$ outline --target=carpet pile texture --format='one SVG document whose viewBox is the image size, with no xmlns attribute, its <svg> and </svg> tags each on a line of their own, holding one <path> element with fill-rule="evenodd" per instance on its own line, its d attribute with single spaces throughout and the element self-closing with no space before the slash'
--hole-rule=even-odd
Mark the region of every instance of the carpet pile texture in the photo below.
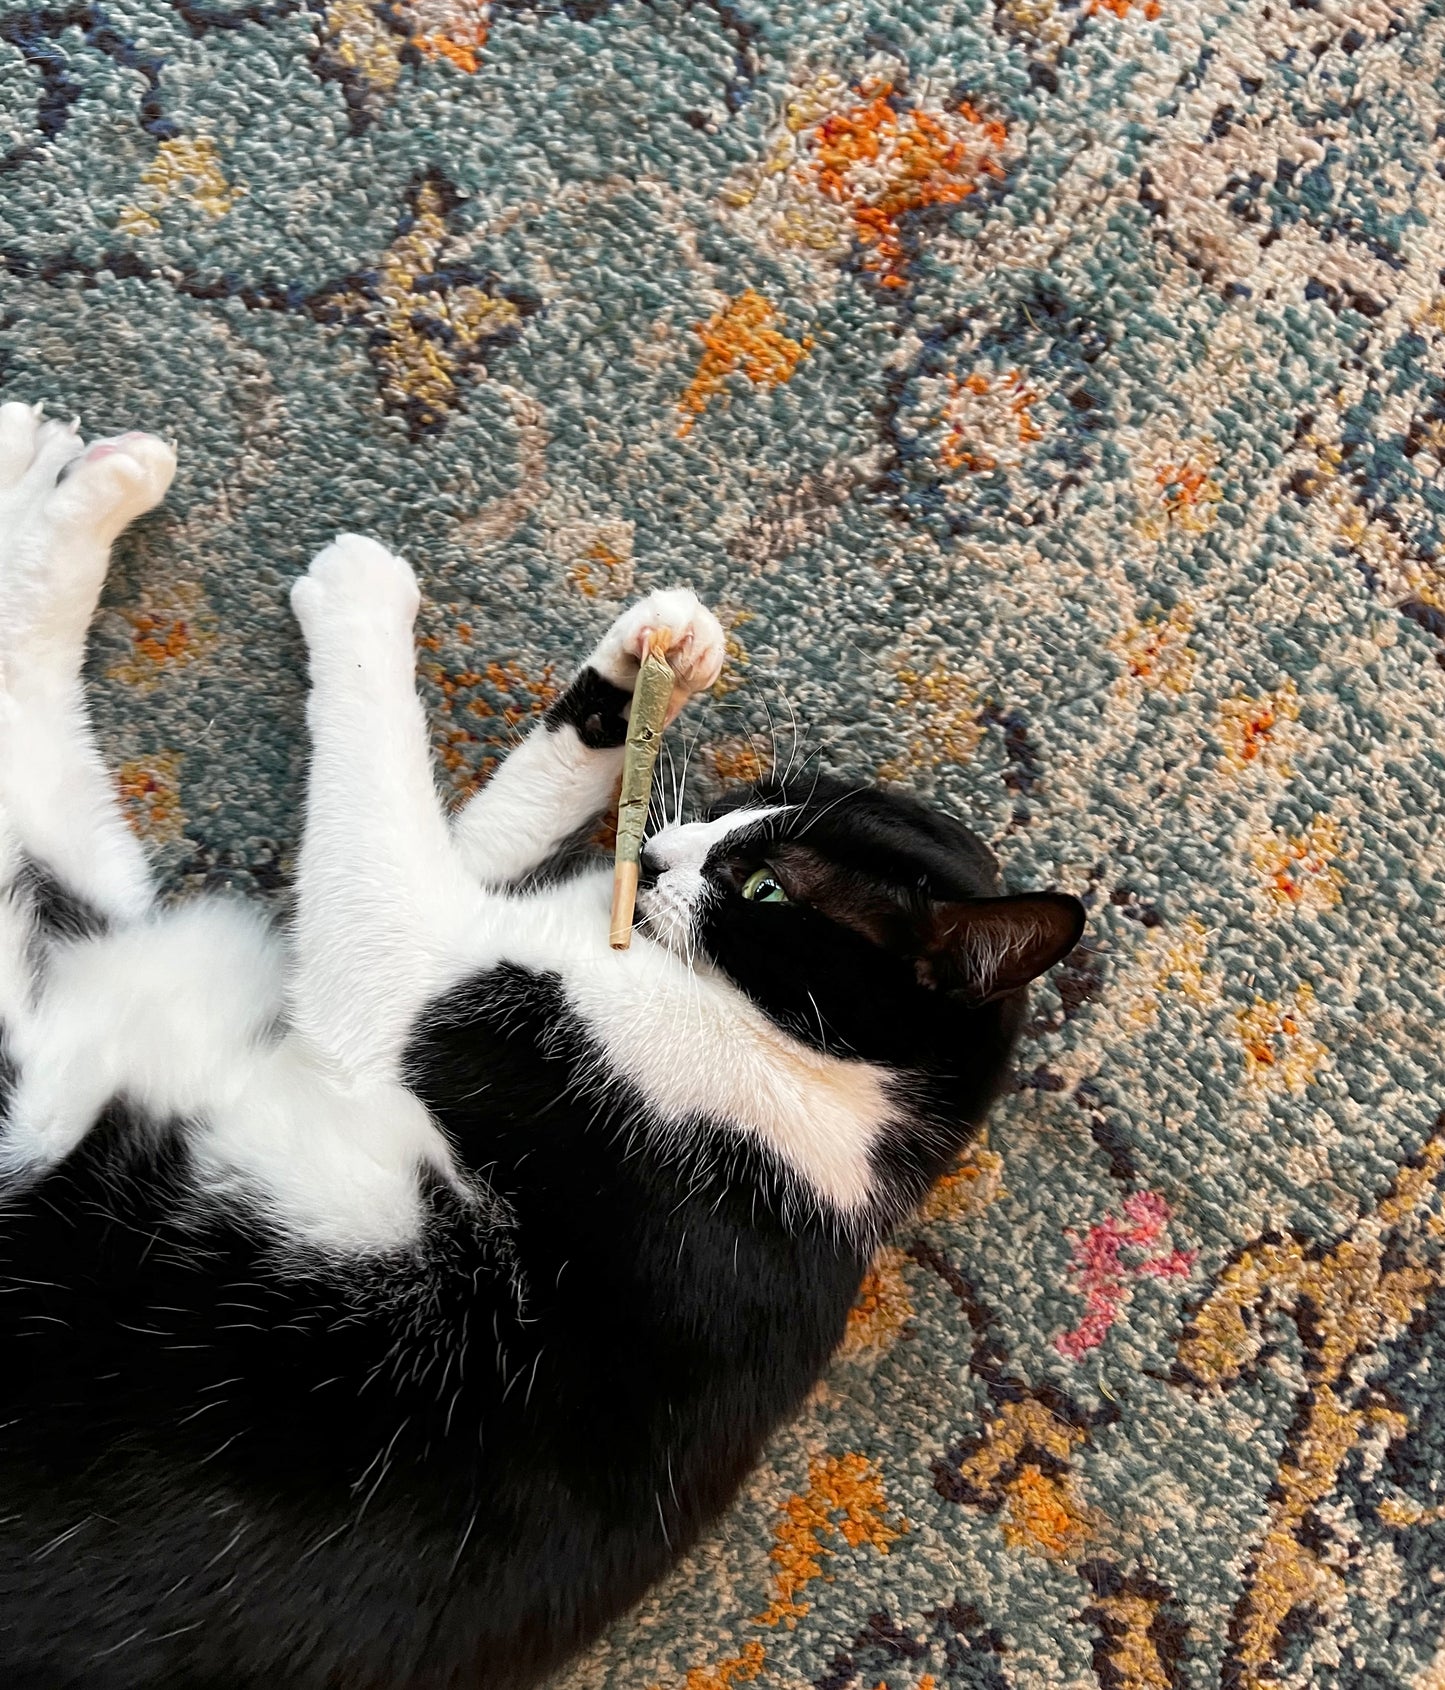
<svg viewBox="0 0 1445 1690">
<path fill-rule="evenodd" d="M 183 465 L 169 502 L 122 545 L 92 651 L 97 712 L 131 810 L 174 890 L 211 884 L 276 896 L 295 850 L 303 753 L 301 651 L 284 590 L 313 550 L 343 528 L 376 533 L 423 574 L 422 669 L 444 779 L 460 794 L 489 771 L 619 605 L 648 584 L 691 582 L 730 627 L 730 671 L 687 728 L 701 789 L 821 744 L 832 768 L 934 793 L 993 840 L 1017 886 L 1059 884 L 1090 902 L 1088 943 L 1039 991 L 1014 1094 L 918 1223 L 881 1252 L 830 1378 L 710 1542 L 566 1681 L 568 1690 L 1127 1690 L 1445 1687 L 1445 377 L 1445 6 L 1412 0 L 257 0 L 0 0 L 0 392 L 76 413 L 97 433 L 144 425 L 176 436 Z"/>
</svg>

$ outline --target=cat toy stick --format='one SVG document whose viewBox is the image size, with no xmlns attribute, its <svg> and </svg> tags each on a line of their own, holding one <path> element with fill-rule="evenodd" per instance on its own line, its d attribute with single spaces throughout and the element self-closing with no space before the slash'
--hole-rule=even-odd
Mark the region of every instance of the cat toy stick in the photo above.
<svg viewBox="0 0 1445 1690">
<path fill-rule="evenodd" d="M 672 639 L 669 629 L 654 630 L 637 681 L 629 720 L 618 809 L 610 942 L 612 949 L 623 950 L 630 948 L 643 835 L 649 808 L 652 778 L 675 682 L 674 674 L 664 655 Z"/>
</svg>

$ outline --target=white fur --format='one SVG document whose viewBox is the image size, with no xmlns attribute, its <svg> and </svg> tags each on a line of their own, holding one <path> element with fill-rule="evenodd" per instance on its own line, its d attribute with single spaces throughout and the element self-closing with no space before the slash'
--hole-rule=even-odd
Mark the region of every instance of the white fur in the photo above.
<svg viewBox="0 0 1445 1690">
<path fill-rule="evenodd" d="M 651 1129 L 674 1143 L 698 1116 L 720 1121 L 772 1151 L 798 1178 L 805 1196 L 849 1215 L 863 1209 L 871 1192 L 869 1151 L 892 1112 L 888 1074 L 862 1061 L 846 1061 L 819 1053 L 783 1034 L 741 991 L 705 963 L 640 936 L 626 952 L 612 952 L 606 942 L 610 875 L 586 875 L 551 897 L 544 919 L 527 921 L 513 942 L 518 962 L 559 971 L 565 994 L 612 1067 L 636 1085 L 649 1109 Z"/>
<path fill-rule="evenodd" d="M 153 893 L 144 852 L 119 810 L 108 771 L 93 740 L 77 680 L 56 691 L 41 709 L 30 703 L 9 733 L 0 722 L 0 808 L 29 853 L 69 885 L 85 887 L 88 901 L 101 913 L 123 920 L 137 919 L 149 909 Z"/>
<path fill-rule="evenodd" d="M 247 1084 L 254 1053 L 281 1015 L 282 957 L 262 914 L 232 901 L 204 898 L 91 939 L 55 946 L 47 961 L 42 996 L 11 1044 L 20 1071 L 0 1166 L 50 1166 L 72 1151 L 107 1100 L 119 1098 L 155 1120 L 200 1114 L 240 1094 Z"/>
<path fill-rule="evenodd" d="M 0 406 L 0 1033 L 10 1050 L 29 1033 L 36 1008 L 32 935 L 26 894 L 15 879 L 27 855 L 67 881 L 100 911 L 126 922 L 147 911 L 152 896 L 143 853 L 123 822 L 85 713 L 79 679 L 85 634 L 104 576 L 111 541 L 127 521 L 162 498 L 174 470 L 174 454 L 158 440 L 131 435 L 85 447 L 74 426 L 45 422 L 40 408 L 11 403 Z"/>
<path fill-rule="evenodd" d="M 80 682 L 84 638 L 103 583 L 111 543 L 127 522 L 162 498 L 175 469 L 174 451 L 150 436 L 130 434 L 86 448 L 72 426 L 43 422 L 38 409 L 9 403 L 0 408 L 0 814 L 30 854 L 77 887 L 103 912 L 128 920 L 149 907 L 150 886 L 143 854 L 121 817 L 86 715 Z"/>
<path fill-rule="evenodd" d="M 248 1196 L 279 1233 L 328 1250 L 347 1253 L 402 1247 L 414 1239 L 422 1216 L 418 1172 L 428 1166 L 462 1189 L 443 1139 L 421 1102 L 397 1082 L 347 1087 L 320 1066 L 298 1040 L 290 1039 L 254 1060 L 245 1087 L 224 1103 L 210 1109 L 192 1143 L 206 1193 L 214 1197 Z"/>
<path fill-rule="evenodd" d="M 27 904 L 13 884 L 21 865 L 19 840 L 8 827 L 0 811 L 0 1038 L 4 1037 L 4 1029 L 19 1029 L 29 1016 L 32 996 L 32 970 L 29 954 L 31 932 Z"/>
<path fill-rule="evenodd" d="M 124 825 L 95 750 L 77 686 L 83 636 L 114 533 L 162 495 L 175 459 L 161 443 L 134 435 L 94 448 L 57 484 L 82 447 L 26 407 L 0 406 L 0 605 L 12 613 L 0 627 L 0 1021 L 22 1073 L 0 1147 L 0 1172 L 32 1176 L 71 1150 L 108 1100 L 120 1096 L 150 1119 L 185 1118 L 203 1190 L 255 1201 L 282 1236 L 345 1252 L 393 1247 L 413 1237 L 420 1218 L 418 1171 L 425 1165 L 464 1187 L 441 1133 L 399 1077 L 402 1051 L 424 1004 L 466 976 L 504 962 L 553 973 L 607 1065 L 639 1089 L 653 1130 L 681 1148 L 698 1117 L 720 1120 L 776 1152 L 810 1200 L 853 1214 L 869 1197 L 869 1149 L 890 1112 L 886 1073 L 818 1054 L 786 1037 L 719 974 L 686 960 L 707 849 L 765 811 L 669 830 L 653 842 L 667 869 L 643 906 L 669 943 L 642 934 L 624 954 L 607 945 L 608 874 L 594 873 L 546 890 L 507 890 L 607 802 L 619 755 L 585 750 L 573 730 L 537 728 L 450 828 L 434 787 L 424 718 L 414 687 L 411 627 L 419 596 L 410 569 L 374 542 L 347 535 L 320 554 L 292 595 L 310 649 L 312 762 L 289 948 L 253 913 L 213 900 L 155 916 L 141 852 Z M 618 620 L 591 660 L 611 681 L 629 687 L 652 628 L 669 627 L 680 702 L 719 672 L 722 630 L 690 593 L 674 590 L 645 599 Z M 21 851 L 38 858 L 116 922 L 110 935 L 55 948 L 33 978 L 29 924 L 12 882 Z"/>
<path fill-rule="evenodd" d="M 549 859 L 581 827 L 608 807 L 621 774 L 622 749 L 590 750 L 569 724 L 554 731 L 535 732 L 501 764 L 487 785 L 457 814 L 452 834 L 461 860 L 473 877 L 499 889 L 516 883 Z"/>
<path fill-rule="evenodd" d="M 610 803 L 621 773 L 623 749 L 590 750 L 570 725 L 530 735 L 456 818 L 452 835 L 470 872 L 490 885 L 505 886 L 524 878 Z M 725 652 L 724 634 L 715 617 L 687 589 L 668 589 L 648 595 L 619 617 L 588 658 L 588 665 L 613 684 L 630 691 L 655 629 L 667 628 L 672 636 L 668 654 L 677 682 L 669 719 L 692 694 L 713 685 L 720 672 Z"/>
<path fill-rule="evenodd" d="M 656 885 L 639 893 L 638 908 L 649 935 L 672 947 L 686 952 L 691 944 L 697 920 L 712 891 L 702 871 L 712 848 L 735 832 L 741 831 L 785 810 L 789 806 L 768 806 L 736 810 L 712 821 L 670 825 L 650 838 L 646 847 L 647 859 L 660 870 Z"/>
<path fill-rule="evenodd" d="M 426 725 L 414 683 L 411 626 L 420 598 L 410 568 L 371 540 L 346 535 L 320 553 L 291 596 L 310 650 L 312 688 L 307 712 L 312 744 L 304 832 L 298 864 L 289 1005 L 294 1032 L 343 1083 L 389 1082 L 398 1078 L 402 1053 L 416 1014 L 456 968 L 456 929 L 477 892 L 454 849 L 434 784 Z"/>
</svg>

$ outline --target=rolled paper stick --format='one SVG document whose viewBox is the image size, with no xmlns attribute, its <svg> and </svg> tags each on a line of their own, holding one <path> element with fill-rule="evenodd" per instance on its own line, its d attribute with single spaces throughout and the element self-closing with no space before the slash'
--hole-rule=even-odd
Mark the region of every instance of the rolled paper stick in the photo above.
<svg viewBox="0 0 1445 1690">
<path fill-rule="evenodd" d="M 672 640 L 669 629 L 655 630 L 640 669 L 631 707 L 618 806 L 610 943 L 612 948 L 625 951 L 630 945 L 640 868 L 640 854 L 649 807 L 653 773 L 676 680 L 664 654 Z"/>
</svg>

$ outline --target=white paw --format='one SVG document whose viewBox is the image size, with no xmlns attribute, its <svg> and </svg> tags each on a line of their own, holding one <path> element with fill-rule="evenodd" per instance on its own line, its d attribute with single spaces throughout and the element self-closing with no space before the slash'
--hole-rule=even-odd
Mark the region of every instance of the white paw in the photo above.
<svg viewBox="0 0 1445 1690">
<path fill-rule="evenodd" d="M 135 518 L 159 504 L 169 488 L 176 470 L 176 452 L 167 442 L 144 432 L 131 432 L 92 443 L 65 470 L 54 493 L 53 514 L 57 523 L 91 530 L 109 544 Z"/>
<path fill-rule="evenodd" d="M 0 509 L 11 514 L 12 520 L 22 511 L 33 506 L 53 488 L 65 466 L 82 452 L 85 446 L 78 433 L 78 424 L 45 420 L 42 406 L 11 402 L 0 406 Z"/>
<path fill-rule="evenodd" d="M 35 436 L 40 426 L 41 408 L 17 402 L 8 402 L 0 406 L 0 488 L 7 488 L 16 481 L 33 457 Z"/>
<path fill-rule="evenodd" d="M 11 403 L 0 407 L 0 641 L 5 642 L 11 682 L 22 669 L 37 670 L 49 661 L 68 662 L 81 645 L 105 576 L 111 544 L 130 521 L 162 500 L 176 469 L 174 449 L 148 434 L 130 433 L 86 447 L 76 425 L 45 421 L 41 407 Z"/>
<path fill-rule="evenodd" d="M 356 535 L 343 535 L 315 556 L 306 575 L 294 581 L 291 591 L 291 605 L 309 642 L 319 638 L 334 622 L 354 626 L 359 622 L 409 628 L 418 610 L 421 595 L 411 566 L 374 540 Z"/>
<path fill-rule="evenodd" d="M 630 690 L 634 685 L 641 662 L 656 630 L 667 629 L 669 639 L 666 655 L 682 694 L 690 695 L 711 687 L 718 679 L 725 656 L 725 635 L 715 616 L 688 589 L 676 588 L 656 591 L 639 600 L 615 621 L 589 661 L 611 682 Z"/>
</svg>

